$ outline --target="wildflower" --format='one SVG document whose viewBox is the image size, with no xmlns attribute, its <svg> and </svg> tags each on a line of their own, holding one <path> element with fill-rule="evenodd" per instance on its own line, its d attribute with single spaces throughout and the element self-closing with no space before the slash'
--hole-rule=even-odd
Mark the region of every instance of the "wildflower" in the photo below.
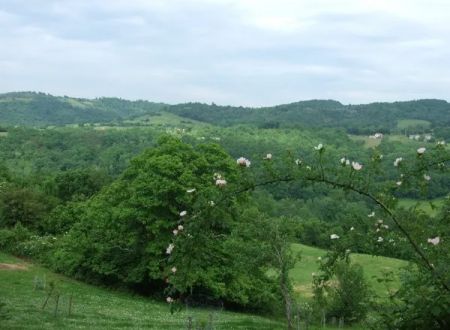
<svg viewBox="0 0 450 330">
<path fill-rule="evenodd" d="M 350 231 L 352 231 L 356 228 L 352 227 L 351 226 Z"/>
<path fill-rule="evenodd" d="M 273 159 L 272 158 L 272 154 L 270 153 L 268 153 L 264 159 L 269 160 Z"/>
<path fill-rule="evenodd" d="M 345 251 L 347 254 L 351 252 L 351 250 L 350 249 L 346 249 L 346 251 Z"/>
<path fill-rule="evenodd" d="M 389 229 L 389 226 L 387 225 L 382 225 L 383 228 L 388 229 Z"/>
<path fill-rule="evenodd" d="M 378 237 L 377 242 L 381 243 L 382 241 L 383 243 L 383 238 L 382 237 Z"/>
<path fill-rule="evenodd" d="M 216 185 L 217 186 L 222 187 L 226 185 L 227 183 L 227 181 L 223 179 L 217 179 L 215 183 Z"/>
<path fill-rule="evenodd" d="M 440 243 L 440 237 L 438 236 L 434 238 L 430 238 L 426 241 L 431 244 L 436 245 Z"/>
<path fill-rule="evenodd" d="M 249 167 L 251 164 L 251 162 L 247 159 L 243 157 L 241 157 L 237 159 L 237 164 L 241 166 Z"/>
<path fill-rule="evenodd" d="M 339 236 L 336 234 L 331 234 L 330 237 L 330 239 L 339 239 Z"/>
<path fill-rule="evenodd" d="M 215 206 L 215 202 L 211 200 L 210 202 L 209 200 L 209 205 L 211 206 Z"/>
<path fill-rule="evenodd" d="M 396 159 L 393 164 L 394 164 L 395 167 L 398 167 L 400 162 L 404 161 L 403 160 L 403 158 L 401 157 L 397 158 Z"/>
<path fill-rule="evenodd" d="M 430 176 L 426 174 L 424 174 L 423 177 L 426 181 L 430 181 L 431 180 L 431 176 Z"/>
<path fill-rule="evenodd" d="M 177 271 L 177 268 L 175 266 L 171 268 L 171 271 L 174 275 Z"/>
<path fill-rule="evenodd" d="M 323 149 L 323 144 L 321 143 L 314 147 L 315 150 L 320 151 Z"/>
<path fill-rule="evenodd" d="M 352 168 L 357 171 L 361 170 L 363 166 L 357 162 L 352 162 Z"/>
<path fill-rule="evenodd" d="M 182 217 L 186 216 L 187 215 L 187 211 L 183 211 L 181 212 L 180 212 L 179 216 Z"/>
<path fill-rule="evenodd" d="M 306 166 L 307 171 L 308 170 L 311 170 L 311 166 Z"/>
<path fill-rule="evenodd" d="M 171 254 L 174 248 L 174 244 L 171 243 L 171 245 L 170 243 L 166 250 L 166 254 Z"/>
<path fill-rule="evenodd" d="M 177 231 L 182 231 L 184 229 L 183 225 L 178 225 L 177 229 L 179 230 Z"/>
<path fill-rule="evenodd" d="M 177 236 L 176 235 L 178 234 L 178 230 L 176 229 L 173 230 L 173 235 Z"/>
<path fill-rule="evenodd" d="M 376 221 L 379 223 L 377 224 L 381 224 L 384 222 L 382 221 L 384 220 L 380 219 Z"/>
<path fill-rule="evenodd" d="M 396 184 L 397 186 L 401 186 L 402 185 L 402 181 L 397 181 Z"/>
<path fill-rule="evenodd" d="M 296 159 L 295 162 L 296 165 L 301 165 L 302 163 L 303 162 L 299 159 Z"/>
<path fill-rule="evenodd" d="M 443 139 L 442 141 L 438 141 L 437 144 L 438 145 L 445 145 L 445 141 Z"/>
<path fill-rule="evenodd" d="M 425 147 L 421 147 L 417 149 L 417 153 L 420 155 L 425 154 L 423 153 L 427 150 L 426 149 Z"/>
<path fill-rule="evenodd" d="M 375 212 L 373 211 L 367 216 L 370 217 L 374 217 L 375 216 Z"/>
<path fill-rule="evenodd" d="M 192 193 L 196 191 L 196 189 L 194 188 L 190 189 L 189 190 L 188 188 L 187 193 Z"/>
<path fill-rule="evenodd" d="M 346 161 L 346 158 L 344 157 L 340 159 L 340 163 L 343 165 L 345 165 Z"/>
<path fill-rule="evenodd" d="M 214 173 L 213 177 L 214 179 L 215 180 L 222 179 L 222 175 L 219 173 Z"/>
<path fill-rule="evenodd" d="M 167 303 L 173 303 L 174 302 L 173 298 L 171 298 L 170 296 L 166 298 Z"/>
</svg>

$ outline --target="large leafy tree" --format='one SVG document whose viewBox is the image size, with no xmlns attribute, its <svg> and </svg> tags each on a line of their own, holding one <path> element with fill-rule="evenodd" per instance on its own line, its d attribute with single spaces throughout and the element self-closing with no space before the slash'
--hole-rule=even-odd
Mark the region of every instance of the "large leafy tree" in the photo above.
<svg viewBox="0 0 450 330">
<path fill-rule="evenodd" d="M 275 281 L 266 276 L 270 261 L 268 249 L 261 249 L 257 254 L 248 246 L 252 241 L 243 238 L 242 223 L 246 218 L 254 222 L 257 215 L 249 216 L 242 215 L 242 206 L 248 202 L 246 193 L 231 198 L 226 192 L 231 189 L 226 182 L 239 182 L 243 169 L 217 145 L 202 145 L 195 148 L 171 137 L 164 137 L 159 142 L 158 147 L 148 150 L 131 161 L 129 168 L 113 183 L 81 206 L 77 204 L 77 219 L 70 231 L 63 237 L 54 255 L 54 265 L 63 271 L 108 283 L 122 282 L 148 291 L 164 293 L 172 299 L 183 299 L 187 297 L 198 299 L 219 300 L 237 305 L 264 306 L 274 298 L 277 291 Z"/>
</svg>

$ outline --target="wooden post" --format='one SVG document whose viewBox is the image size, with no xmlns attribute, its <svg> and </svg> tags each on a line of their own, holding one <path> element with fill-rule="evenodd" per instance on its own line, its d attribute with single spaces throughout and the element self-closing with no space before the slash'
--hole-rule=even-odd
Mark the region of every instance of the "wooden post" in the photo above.
<svg viewBox="0 0 450 330">
<path fill-rule="evenodd" d="M 72 292 L 69 298 L 69 304 L 68 311 L 68 315 L 71 316 L 72 308 L 73 294 Z"/>
<path fill-rule="evenodd" d="M 56 295 L 55 301 L 56 300 L 55 304 L 54 315 L 56 318 L 58 309 L 60 295 L 58 292 Z"/>
<path fill-rule="evenodd" d="M 46 300 L 45 300 L 43 305 L 42 308 L 43 309 L 45 308 L 47 304 L 49 299 L 51 296 L 53 292 L 53 288 L 55 287 L 52 287 L 47 296 Z"/>
</svg>

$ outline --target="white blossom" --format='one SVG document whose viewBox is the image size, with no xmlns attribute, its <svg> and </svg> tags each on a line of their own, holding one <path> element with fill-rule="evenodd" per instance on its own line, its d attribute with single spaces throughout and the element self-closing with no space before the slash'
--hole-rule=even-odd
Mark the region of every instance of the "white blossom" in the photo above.
<svg viewBox="0 0 450 330">
<path fill-rule="evenodd" d="M 431 180 L 431 176 L 430 176 L 426 174 L 424 174 L 423 177 L 426 181 L 430 181 Z"/>
<path fill-rule="evenodd" d="M 178 235 L 178 231 L 179 233 L 178 229 L 175 229 L 171 232 L 173 232 L 173 235 L 176 235 L 174 236 Z"/>
<path fill-rule="evenodd" d="M 272 154 L 270 153 L 268 153 L 264 159 L 269 160 L 273 159 L 272 158 Z"/>
<path fill-rule="evenodd" d="M 375 216 L 375 212 L 373 211 L 367 216 L 370 217 L 374 217 Z"/>
<path fill-rule="evenodd" d="M 189 190 L 188 188 L 187 193 L 192 193 L 196 191 L 196 189 L 194 188 L 190 189 Z"/>
<path fill-rule="evenodd" d="M 438 236 L 434 238 L 430 238 L 426 241 L 431 244 L 436 245 L 440 243 L 440 237 Z"/>
<path fill-rule="evenodd" d="M 344 165 L 345 165 L 346 161 L 346 158 L 344 157 L 340 159 L 340 163 Z"/>
<path fill-rule="evenodd" d="M 175 274 L 177 272 L 177 268 L 175 266 L 171 268 L 171 272 Z"/>
<path fill-rule="evenodd" d="M 384 222 L 382 221 L 384 220 L 380 219 L 376 221 L 379 223 L 377 224 L 381 224 Z"/>
<path fill-rule="evenodd" d="M 398 167 L 399 163 L 403 161 L 403 158 L 401 157 L 397 158 L 396 159 L 393 164 L 394 164 L 395 167 Z"/>
<path fill-rule="evenodd" d="M 382 237 L 378 237 L 377 242 L 383 242 L 383 238 Z"/>
<path fill-rule="evenodd" d="M 339 236 L 336 234 L 331 234 L 330 237 L 330 239 L 339 239 Z"/>
<path fill-rule="evenodd" d="M 323 145 L 324 144 L 320 143 L 318 145 L 314 147 L 314 149 L 319 151 L 323 149 Z"/>
<path fill-rule="evenodd" d="M 420 155 L 424 154 L 426 150 L 426 148 L 425 147 L 421 147 L 417 149 L 417 153 Z"/>
<path fill-rule="evenodd" d="M 179 215 L 181 217 L 183 217 L 187 215 L 187 211 L 181 211 Z"/>
<path fill-rule="evenodd" d="M 351 226 L 350 231 L 352 231 L 356 228 L 352 227 Z"/>
<path fill-rule="evenodd" d="M 167 303 L 173 303 L 174 302 L 173 298 L 171 298 L 170 296 L 166 298 Z"/>
<path fill-rule="evenodd" d="M 179 230 L 177 231 L 182 231 L 184 229 L 183 225 L 178 225 L 177 229 Z"/>
<path fill-rule="evenodd" d="M 209 205 L 211 206 L 215 206 L 215 202 L 211 200 L 210 202 L 209 200 Z"/>
<path fill-rule="evenodd" d="M 222 175 L 219 173 L 214 173 L 213 178 L 215 179 L 213 180 L 222 179 Z"/>
<path fill-rule="evenodd" d="M 397 181 L 396 184 L 397 186 L 401 186 L 402 185 L 402 181 Z"/>
<path fill-rule="evenodd" d="M 352 168 L 357 171 L 361 170 L 363 166 L 357 162 L 352 162 L 351 165 L 352 163 Z"/>
<path fill-rule="evenodd" d="M 217 179 L 215 182 L 216 186 L 222 187 L 226 185 L 227 183 L 227 181 L 223 179 Z"/>
<path fill-rule="evenodd" d="M 251 165 L 251 162 L 247 159 L 243 157 L 241 157 L 237 159 L 237 164 L 241 166 L 248 167 Z"/>
<path fill-rule="evenodd" d="M 443 139 L 442 141 L 438 141 L 437 144 L 438 145 L 445 145 L 445 141 Z"/>
<path fill-rule="evenodd" d="M 382 225 L 383 228 L 388 229 L 389 229 L 389 226 L 387 225 Z"/>
<path fill-rule="evenodd" d="M 175 246 L 173 246 L 175 245 L 171 243 L 171 245 L 170 243 L 166 250 L 166 254 L 171 254 Z"/>
<path fill-rule="evenodd" d="M 303 162 L 299 159 L 296 159 L 295 162 L 296 165 L 301 165 L 302 163 Z"/>
</svg>

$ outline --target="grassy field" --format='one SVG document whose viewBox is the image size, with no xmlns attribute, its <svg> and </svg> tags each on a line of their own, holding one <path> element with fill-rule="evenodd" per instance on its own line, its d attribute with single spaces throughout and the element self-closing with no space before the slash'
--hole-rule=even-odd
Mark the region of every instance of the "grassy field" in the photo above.
<svg viewBox="0 0 450 330">
<path fill-rule="evenodd" d="M 352 135 L 348 134 L 350 135 L 348 135 L 350 139 L 356 142 L 363 142 L 363 147 L 368 149 L 377 147 L 381 142 L 382 141 L 381 139 L 377 139 L 369 138 L 368 136 Z"/>
<path fill-rule="evenodd" d="M 188 308 L 172 315 L 166 303 L 124 292 L 109 290 L 93 286 L 53 273 L 46 269 L 0 252 L 0 301 L 5 303 L 10 319 L 1 321 L 1 329 L 168 329 L 182 329 L 187 327 L 188 317 L 192 317 L 194 325 L 208 324 L 211 317 L 214 329 L 284 329 L 284 321 L 262 316 L 229 312 L 217 309 Z M 312 273 L 317 271 L 317 258 L 325 254 L 324 250 L 293 243 L 293 250 L 302 253 L 302 258 L 291 272 L 291 276 L 295 284 L 295 291 L 300 301 L 307 301 L 312 297 L 311 288 Z M 364 267 L 366 277 L 373 289 L 381 295 L 386 289 L 376 282 L 373 276 L 380 275 L 383 269 L 396 270 L 406 263 L 395 259 L 356 254 L 352 258 Z M 36 280 L 45 280 L 47 288 L 52 281 L 60 295 L 58 310 L 55 317 L 56 298 L 52 297 L 44 309 L 42 307 L 47 296 L 47 290 L 35 289 Z M 70 295 L 73 295 L 72 315 L 68 316 Z M 15 265 L 16 269 L 5 269 L 5 264 Z M 355 326 L 351 329 L 361 329 Z"/>
<path fill-rule="evenodd" d="M 425 120 L 409 119 L 405 119 L 403 120 L 399 120 L 397 123 L 397 128 L 401 129 L 405 129 L 418 127 L 429 128 L 431 124 L 430 122 Z"/>
<path fill-rule="evenodd" d="M 301 253 L 301 260 L 297 262 L 290 275 L 294 283 L 294 289 L 298 299 L 302 301 L 308 301 L 312 296 L 312 273 L 317 272 L 318 264 L 318 258 L 324 256 L 326 251 L 316 248 L 299 244 L 293 244 L 293 250 Z M 388 294 L 386 287 L 376 281 L 376 278 L 381 276 L 384 271 L 395 271 L 402 267 L 407 265 L 407 262 L 397 259 L 361 254 L 352 254 L 351 257 L 354 262 L 358 263 L 363 267 L 365 276 L 371 287 L 378 295 L 382 297 Z M 399 286 L 399 282 L 397 278 L 392 284 L 394 289 Z"/>
<path fill-rule="evenodd" d="M 413 199 L 408 199 L 404 198 L 399 200 L 399 206 L 403 207 L 408 209 L 412 207 L 416 207 L 418 209 L 423 211 L 430 216 L 434 217 L 443 206 L 445 201 L 444 198 L 440 198 L 427 201 L 423 200 L 424 201 L 420 201 Z M 435 208 L 432 207 L 434 206 Z"/>
</svg>

